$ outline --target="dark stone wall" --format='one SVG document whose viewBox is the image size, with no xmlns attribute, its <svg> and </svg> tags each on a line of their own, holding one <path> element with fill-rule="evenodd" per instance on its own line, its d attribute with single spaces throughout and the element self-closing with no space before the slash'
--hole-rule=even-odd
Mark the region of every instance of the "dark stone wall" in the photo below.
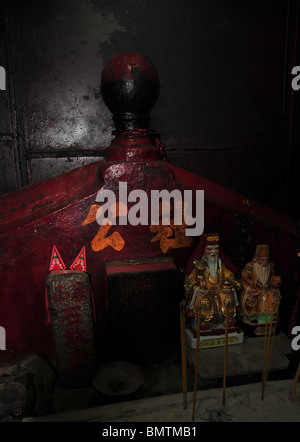
<svg viewBox="0 0 300 442">
<path fill-rule="evenodd" d="M 1 115 L 0 134 L 2 174 L 1 193 L 56 175 L 102 157 L 112 138 L 113 122 L 100 94 L 100 79 L 102 70 L 111 57 L 123 51 L 136 51 L 144 54 L 154 63 L 160 78 L 160 96 L 151 114 L 150 127 L 159 133 L 167 148 L 170 162 L 185 168 L 275 208 L 299 216 L 298 202 L 291 198 L 291 190 L 297 183 L 297 175 L 299 130 L 296 123 L 299 112 L 299 97 L 291 88 L 291 69 L 299 59 L 296 35 L 296 29 L 299 0 L 261 1 L 255 0 L 251 2 L 212 0 L 146 0 L 29 0 L 25 2 L 16 1 L 2 3 L 0 65 L 6 66 L 9 78 L 7 91 L 1 93 Z"/>
</svg>

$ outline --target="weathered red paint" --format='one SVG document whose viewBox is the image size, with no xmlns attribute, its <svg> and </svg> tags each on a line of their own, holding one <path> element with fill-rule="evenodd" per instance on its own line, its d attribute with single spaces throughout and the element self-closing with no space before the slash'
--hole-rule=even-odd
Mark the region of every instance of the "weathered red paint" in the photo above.
<svg viewBox="0 0 300 442">
<path fill-rule="evenodd" d="M 106 159 L 109 161 L 135 161 L 143 159 L 145 161 L 156 161 L 160 159 L 160 154 L 158 148 L 154 146 L 149 136 L 142 139 L 131 139 L 127 138 L 125 139 L 120 136 L 116 136 L 112 141 L 111 146 L 107 149 Z"/>
<path fill-rule="evenodd" d="M 157 73 L 153 65 L 149 59 L 143 55 L 133 52 L 125 52 L 127 53 L 120 54 L 110 60 L 106 65 L 103 71 L 102 76 L 102 83 L 120 80 L 127 78 L 134 80 L 140 71 L 149 81 L 154 83 L 158 83 L 159 81 Z"/>
<path fill-rule="evenodd" d="M 103 282 L 103 266 L 106 261 L 164 256 L 173 256 L 178 267 L 184 267 L 192 251 L 193 247 L 172 249 L 165 254 L 160 250 L 159 242 L 151 242 L 153 235 L 147 226 L 113 226 L 114 231 L 119 231 L 127 244 L 120 252 L 108 247 L 100 252 L 94 252 L 91 248 L 91 241 L 99 228 L 96 222 L 83 226 L 82 224 L 101 186 L 115 190 L 119 181 L 127 181 L 130 189 L 140 186 L 145 190 L 166 188 L 170 189 L 174 188 L 205 189 L 205 231 L 218 230 L 225 241 L 229 241 L 233 231 L 234 212 L 242 210 L 244 197 L 202 178 L 164 162 L 128 162 L 124 163 L 96 162 L 59 176 L 5 195 L 0 198 L 1 225 L 0 230 L 1 258 L 1 270 L 0 325 L 6 329 L 7 337 L 7 350 L 0 352 L 1 360 L 17 359 L 26 353 L 35 352 L 48 356 L 53 354 L 53 345 L 50 327 L 45 325 L 45 310 L 44 291 L 52 248 L 54 243 L 62 255 L 68 269 L 77 253 L 85 245 L 87 253 L 87 270 L 90 275 L 95 295 L 99 344 L 105 335 L 106 307 L 106 295 Z M 300 244 L 295 225 L 291 219 L 252 201 L 255 223 L 253 243 L 264 242 L 271 244 L 272 256 L 284 281 L 289 276 L 291 262 L 296 259 Z"/>
</svg>

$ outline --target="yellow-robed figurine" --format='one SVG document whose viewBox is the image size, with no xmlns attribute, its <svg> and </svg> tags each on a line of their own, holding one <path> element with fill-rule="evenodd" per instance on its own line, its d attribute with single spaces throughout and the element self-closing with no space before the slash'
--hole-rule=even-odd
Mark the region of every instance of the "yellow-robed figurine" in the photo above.
<svg viewBox="0 0 300 442">
<path fill-rule="evenodd" d="M 240 295 L 240 301 L 241 307 L 240 318 L 244 326 L 244 330 L 249 332 L 250 335 L 261 335 L 265 333 L 265 325 L 271 321 L 277 321 L 278 310 L 281 298 L 280 290 L 281 278 L 275 275 L 274 264 L 269 259 L 270 252 L 269 245 L 264 244 L 256 246 L 255 254 L 252 261 L 246 264 L 242 272 L 241 279 L 242 289 Z"/>
<path fill-rule="evenodd" d="M 210 234 L 203 234 L 200 239 L 200 243 L 196 251 L 197 259 L 193 259 L 193 265 L 185 279 L 187 326 L 188 333 L 186 337 L 190 338 L 190 342 L 195 346 L 195 341 L 197 330 L 197 320 L 199 312 L 200 314 L 200 345 L 203 347 L 208 347 L 220 345 L 224 345 L 222 338 L 225 332 L 225 328 L 226 306 L 228 309 L 228 332 L 231 343 L 238 343 L 243 342 L 243 335 L 236 323 L 235 319 L 237 311 L 238 301 L 237 290 L 241 287 L 236 279 L 233 272 L 225 265 L 224 261 L 230 262 L 220 249 L 220 240 L 218 232 Z"/>
</svg>

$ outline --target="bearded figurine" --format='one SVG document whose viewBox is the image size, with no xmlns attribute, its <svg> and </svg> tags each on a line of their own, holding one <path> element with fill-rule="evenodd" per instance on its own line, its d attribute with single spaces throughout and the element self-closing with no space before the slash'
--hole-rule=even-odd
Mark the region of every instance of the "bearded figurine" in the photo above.
<svg viewBox="0 0 300 442">
<path fill-rule="evenodd" d="M 269 259 L 269 245 L 257 245 L 255 254 L 252 261 L 246 264 L 242 272 L 241 279 L 242 289 L 240 295 L 240 299 L 241 309 L 240 314 L 241 326 L 247 334 L 255 336 L 265 334 L 265 330 L 266 324 L 270 324 L 271 320 L 275 325 L 278 321 L 278 311 L 281 298 L 280 290 L 281 280 L 280 276 L 275 276 L 274 264 Z"/>
<path fill-rule="evenodd" d="M 240 286 L 233 273 L 228 267 L 233 267 L 228 258 L 224 254 L 220 247 L 219 233 L 203 234 L 200 238 L 200 243 L 193 255 L 192 260 L 192 267 L 188 270 L 185 280 L 187 327 L 187 341 L 194 349 L 197 331 L 198 317 L 200 321 L 199 327 L 200 341 L 200 347 L 208 347 L 220 345 L 224 345 L 226 310 L 227 309 L 229 343 L 238 343 L 243 342 L 243 334 L 237 325 L 235 320 L 238 303 L 237 290 Z"/>
</svg>

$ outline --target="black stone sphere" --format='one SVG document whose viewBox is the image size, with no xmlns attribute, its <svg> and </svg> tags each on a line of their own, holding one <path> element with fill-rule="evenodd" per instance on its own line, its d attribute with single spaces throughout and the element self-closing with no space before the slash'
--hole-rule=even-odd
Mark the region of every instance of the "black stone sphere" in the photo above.
<svg viewBox="0 0 300 442">
<path fill-rule="evenodd" d="M 157 72 L 151 61 L 143 55 L 138 53 L 129 52 L 120 54 L 109 61 L 102 72 L 101 83 L 101 91 L 103 99 L 107 107 L 112 113 L 116 128 L 122 130 L 131 129 L 148 128 L 149 113 L 158 99 L 160 88 L 159 80 Z"/>
</svg>

